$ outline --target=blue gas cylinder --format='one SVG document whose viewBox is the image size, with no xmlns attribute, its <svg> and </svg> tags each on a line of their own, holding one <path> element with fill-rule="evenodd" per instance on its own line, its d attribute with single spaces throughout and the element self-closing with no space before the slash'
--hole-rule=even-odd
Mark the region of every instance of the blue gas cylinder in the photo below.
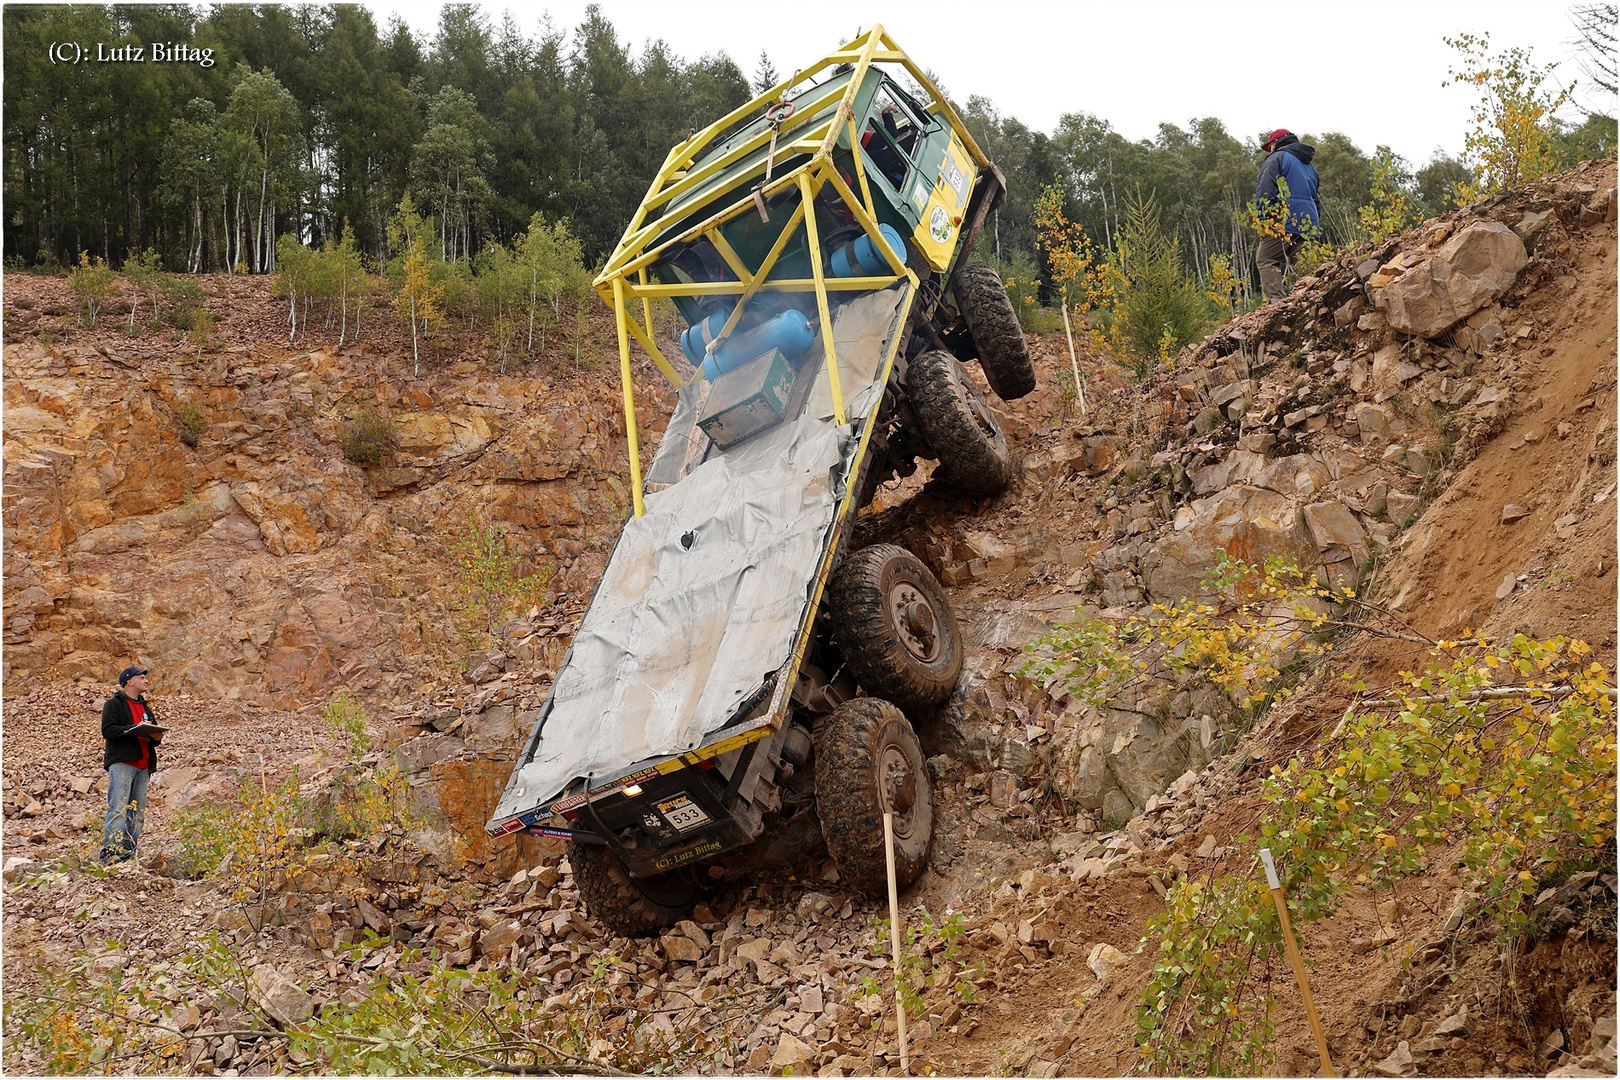
<svg viewBox="0 0 1620 1080">
<path fill-rule="evenodd" d="M 831 259 L 831 269 L 834 276 L 840 278 L 860 276 L 886 276 L 893 272 L 869 235 L 863 234 L 851 242 L 838 246 L 833 252 Z M 879 230 L 890 249 L 903 264 L 905 258 L 905 248 L 903 240 L 897 230 L 887 224 L 879 224 Z"/>
<path fill-rule="evenodd" d="M 693 367 L 702 364 L 706 356 L 707 345 L 719 334 L 729 316 L 729 311 L 720 311 L 712 314 L 700 322 L 689 327 L 680 337 L 680 343 L 684 354 Z"/>
<path fill-rule="evenodd" d="M 796 309 L 788 309 L 746 332 L 734 335 L 719 346 L 713 354 L 702 359 L 702 369 L 706 378 L 712 380 L 774 349 L 779 349 L 787 357 L 796 358 L 809 348 L 815 336 L 806 316 Z M 723 326 L 723 321 L 716 325 L 716 330 Z"/>
</svg>

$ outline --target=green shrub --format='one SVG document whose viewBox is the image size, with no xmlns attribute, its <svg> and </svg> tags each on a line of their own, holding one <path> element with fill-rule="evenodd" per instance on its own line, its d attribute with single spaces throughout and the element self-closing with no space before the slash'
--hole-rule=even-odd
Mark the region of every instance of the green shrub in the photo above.
<svg viewBox="0 0 1620 1080">
<path fill-rule="evenodd" d="M 1019 252 L 1007 260 L 997 260 L 995 264 L 1022 329 L 1027 333 L 1037 331 L 1036 316 L 1041 310 L 1038 297 L 1040 287 L 1039 272 L 1034 263 L 1027 255 Z"/>
<path fill-rule="evenodd" d="M 538 566 L 532 574 L 521 575 L 523 558 L 511 550 L 506 530 L 496 525 L 482 526 L 475 521 L 449 545 L 458 576 L 457 593 L 453 608 L 464 643 L 470 651 L 480 639 L 492 643 L 503 620 L 510 615 L 542 602 L 543 593 L 555 569 L 550 563 Z"/>
<path fill-rule="evenodd" d="M 101 308 L 118 290 L 118 277 L 111 267 L 98 257 L 93 259 L 85 252 L 81 252 L 78 265 L 69 271 L 69 284 L 73 291 L 79 296 L 83 310 L 83 321 L 85 326 L 92 327 Z"/>
<path fill-rule="evenodd" d="M 1377 699 L 1356 703 L 1308 759 L 1300 754 L 1274 770 L 1263 791 L 1258 840 L 1272 851 L 1296 924 L 1328 916 L 1346 890 L 1390 888 L 1403 877 L 1440 868 L 1472 897 L 1473 911 L 1493 923 L 1499 941 L 1537 933 L 1535 899 L 1579 870 L 1614 868 L 1616 756 L 1614 682 L 1585 643 L 1562 638 L 1539 642 L 1518 634 L 1504 643 L 1487 639 L 1440 642 L 1424 670 L 1404 672 L 1399 685 Z M 1260 973 L 1281 957 L 1282 943 L 1271 897 L 1262 879 L 1253 871 L 1210 881 L 1186 880 L 1169 889 L 1165 913 L 1151 920 L 1144 946 L 1157 939 L 1158 962 L 1137 1007 L 1137 1036 L 1143 1057 L 1157 1071 L 1186 1075 L 1259 1074 L 1268 1062 L 1273 998 Z"/>
<path fill-rule="evenodd" d="M 169 306 L 166 315 L 172 325 L 182 330 L 190 331 L 195 329 L 199 314 L 205 314 L 204 303 L 204 294 L 200 284 L 194 278 L 184 275 L 166 275 L 160 279 L 160 286 L 167 298 Z"/>
<path fill-rule="evenodd" d="M 343 451 L 347 460 L 363 467 L 378 466 L 390 458 L 392 450 L 392 436 L 391 425 L 387 417 L 371 407 L 367 407 L 345 425 L 343 440 Z"/>
<path fill-rule="evenodd" d="M 208 426 L 208 418 L 201 404 L 195 401 L 190 401 L 181 405 L 178 411 L 180 423 L 180 438 L 188 446 L 195 447 Z"/>
<path fill-rule="evenodd" d="M 213 314 L 205 309 L 200 307 L 191 313 L 189 318 L 190 324 L 187 335 L 200 356 L 203 350 L 212 344 L 212 337 L 215 321 Z"/>
<path fill-rule="evenodd" d="M 1112 288 L 1112 304 L 1099 313 L 1100 324 L 1118 362 L 1139 378 L 1145 378 L 1157 366 L 1203 335 L 1212 320 L 1211 304 L 1196 280 L 1184 271 L 1178 241 L 1164 231 L 1154 202 L 1140 198 L 1133 201 L 1109 257 L 1107 269 Z"/>
<path fill-rule="evenodd" d="M 158 305 L 157 296 L 161 288 L 161 282 L 164 277 L 161 266 L 161 257 L 155 249 L 148 249 L 144 254 L 127 258 L 122 271 L 132 286 L 133 294 L 131 302 L 128 330 L 131 334 L 135 333 L 136 315 L 143 295 L 149 297 L 153 308 L 152 322 L 157 319 Z"/>
</svg>

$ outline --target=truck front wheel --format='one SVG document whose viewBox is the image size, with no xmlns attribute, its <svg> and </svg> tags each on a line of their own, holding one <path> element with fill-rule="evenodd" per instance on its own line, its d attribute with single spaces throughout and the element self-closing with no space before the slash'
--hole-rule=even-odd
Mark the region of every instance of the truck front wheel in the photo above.
<svg viewBox="0 0 1620 1080">
<path fill-rule="evenodd" d="M 928 568 L 907 549 L 882 543 L 861 549 L 845 557 L 830 584 L 828 600 L 834 635 L 842 656 L 856 682 L 869 693 L 894 702 L 904 709 L 925 711 L 943 704 L 954 691 L 963 665 L 963 647 L 955 615 L 945 594 Z"/>
<path fill-rule="evenodd" d="M 844 702 L 818 728 L 815 754 L 817 811 L 829 852 L 837 862 L 844 882 L 863 892 L 880 895 L 887 887 L 883 818 L 885 811 L 893 813 L 897 885 L 903 889 L 916 879 L 926 867 L 932 829 L 931 785 L 920 745 L 907 719 L 893 704 L 877 698 L 861 697 Z"/>
<path fill-rule="evenodd" d="M 952 487 L 970 495 L 984 497 L 998 495 L 1008 488 L 1012 475 L 1012 460 L 1004 434 L 983 393 L 958 361 L 947 352 L 936 350 L 922 353 L 910 362 L 906 386 L 920 430 L 940 462 L 936 475 Z"/>
<path fill-rule="evenodd" d="M 1003 400 L 1013 400 L 1029 394 L 1036 386 L 1035 370 L 1014 307 L 996 270 L 987 263 L 973 262 L 960 266 L 951 285 L 958 309 L 973 339 L 982 368 L 993 391 Z"/>
<path fill-rule="evenodd" d="M 605 846 L 569 841 L 568 856 L 582 900 L 590 914 L 616 932 L 628 937 L 648 937 L 689 917 L 699 895 L 698 885 L 689 872 L 677 871 L 651 879 L 632 877 L 614 853 Z"/>
</svg>

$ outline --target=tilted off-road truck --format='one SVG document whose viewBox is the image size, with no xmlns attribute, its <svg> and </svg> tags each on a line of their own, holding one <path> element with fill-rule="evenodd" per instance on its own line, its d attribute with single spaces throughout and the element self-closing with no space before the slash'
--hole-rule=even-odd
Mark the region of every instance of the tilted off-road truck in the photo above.
<svg viewBox="0 0 1620 1080">
<path fill-rule="evenodd" d="M 1034 370 L 1010 300 L 991 266 L 965 261 L 986 215 L 1004 199 L 1004 181 L 927 75 L 878 26 L 673 148 L 594 287 L 616 314 L 634 507 L 487 830 L 564 837 L 581 895 L 592 914 L 623 934 L 646 935 L 686 917 L 708 883 L 754 865 L 806 857 L 824 842 L 846 884 L 878 892 L 887 885 L 882 814 L 893 812 L 898 876 L 907 885 L 925 868 L 933 825 L 929 774 L 911 722 L 950 697 L 962 668 L 963 644 L 951 606 L 928 567 L 905 549 L 884 544 L 846 552 L 856 512 L 884 480 L 913 473 L 918 459 L 937 459 L 936 477 L 973 497 L 999 494 L 1012 476 L 1008 447 L 993 411 L 962 362 L 976 360 L 997 396 L 1016 399 L 1035 388 Z M 635 340 L 678 391 L 666 434 L 642 477 L 629 341 Z M 680 345 L 695 371 L 684 378 L 653 341 L 651 300 L 668 296 L 688 323 Z"/>
</svg>

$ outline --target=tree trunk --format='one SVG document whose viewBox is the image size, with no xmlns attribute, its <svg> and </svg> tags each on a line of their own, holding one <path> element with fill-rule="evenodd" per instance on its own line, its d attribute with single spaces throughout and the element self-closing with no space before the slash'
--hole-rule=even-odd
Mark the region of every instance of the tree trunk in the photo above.
<svg viewBox="0 0 1620 1080">
<path fill-rule="evenodd" d="M 268 146 L 266 152 L 266 163 L 261 172 L 261 192 L 256 215 L 253 260 L 251 268 L 254 273 L 260 272 L 266 262 L 262 256 L 263 249 L 264 215 L 268 192 Z"/>
</svg>

